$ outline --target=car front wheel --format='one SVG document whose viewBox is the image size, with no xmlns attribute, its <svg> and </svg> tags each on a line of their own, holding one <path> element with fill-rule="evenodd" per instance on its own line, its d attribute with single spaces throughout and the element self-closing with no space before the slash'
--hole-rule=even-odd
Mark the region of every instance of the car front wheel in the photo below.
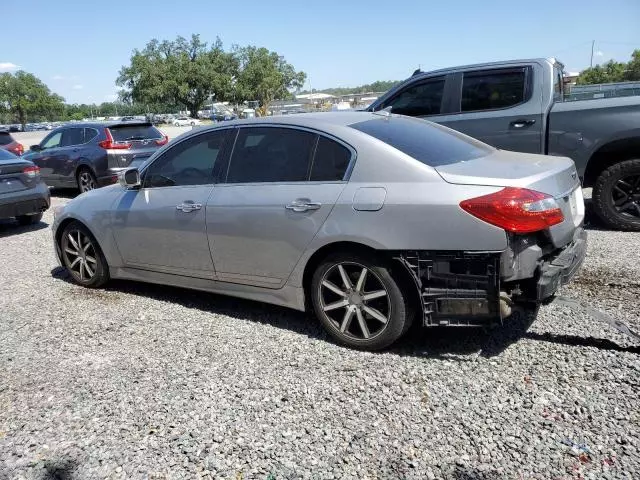
<svg viewBox="0 0 640 480">
<path fill-rule="evenodd" d="M 381 259 L 362 255 L 345 253 L 329 255 L 315 270 L 311 283 L 311 300 L 316 315 L 330 335 L 339 342 L 351 347 L 366 350 L 376 350 L 385 348 L 400 338 L 407 330 L 413 319 L 408 294 L 402 291 L 400 283 L 394 277 L 388 263 Z"/>
<path fill-rule="evenodd" d="M 65 227 L 60 239 L 60 249 L 64 265 L 75 282 L 86 287 L 95 288 L 100 286 L 107 282 L 109 278 L 108 267 L 105 259 L 95 239 L 88 229 L 80 223 L 74 221 Z"/>
<path fill-rule="evenodd" d="M 640 231 L 640 159 L 632 159 L 615 164 L 603 171 L 598 178 L 593 189 L 593 205 L 597 214 L 609 227 L 621 230 L 634 231 Z"/>
</svg>

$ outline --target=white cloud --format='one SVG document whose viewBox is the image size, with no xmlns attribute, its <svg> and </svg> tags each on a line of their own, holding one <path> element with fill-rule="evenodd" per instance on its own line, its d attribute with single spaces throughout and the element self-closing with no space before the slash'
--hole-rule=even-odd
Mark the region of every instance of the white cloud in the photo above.
<svg viewBox="0 0 640 480">
<path fill-rule="evenodd" d="M 79 90 L 83 89 L 83 85 L 81 84 L 76 84 L 71 87 L 75 90 Z"/>
<path fill-rule="evenodd" d="M 594 51 L 594 56 L 602 56 L 605 54 L 601 51 L 599 50 L 595 52 Z"/>
<path fill-rule="evenodd" d="M 55 81 L 63 80 L 65 77 L 61 75 L 57 74 L 52 77 L 52 80 L 57 80 Z"/>
<path fill-rule="evenodd" d="M 11 62 L 0 62 L 0 71 L 8 71 L 15 70 L 19 68 L 19 66 Z"/>
</svg>

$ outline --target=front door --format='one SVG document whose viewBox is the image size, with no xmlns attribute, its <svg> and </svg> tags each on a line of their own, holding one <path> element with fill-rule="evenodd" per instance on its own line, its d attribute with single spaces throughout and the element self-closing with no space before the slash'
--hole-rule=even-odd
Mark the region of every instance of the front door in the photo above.
<svg viewBox="0 0 640 480">
<path fill-rule="evenodd" d="M 28 154 L 27 158 L 35 163 L 40 169 L 40 173 L 43 180 L 48 186 L 57 186 L 57 180 L 54 176 L 53 171 L 53 165 L 57 160 L 57 156 L 61 154 L 60 147 L 63 131 L 59 130 L 51 133 L 44 138 L 40 145 L 40 150 L 37 152 Z"/>
<path fill-rule="evenodd" d="M 180 275 L 213 279 L 215 275 L 206 232 L 206 203 L 214 189 L 216 164 L 224 157 L 224 148 L 228 130 L 219 130 L 190 137 L 174 145 L 157 158 L 143 173 L 143 183 L 141 189 L 125 191 L 116 205 L 113 214 L 114 237 L 126 266 Z"/>
<path fill-rule="evenodd" d="M 455 99 L 457 113 L 431 119 L 437 122 L 471 136 L 500 149 L 531 153 L 543 153 L 544 116 L 541 111 L 541 87 L 533 85 L 533 66 L 515 68 L 482 70 L 465 72 L 456 77 L 461 84 Z"/>
<path fill-rule="evenodd" d="M 343 145 L 331 139 L 305 130 L 275 126 L 240 128 L 230 162 L 226 183 L 216 186 L 207 204 L 207 229 L 218 280 L 276 288 L 284 284 L 305 250 L 325 221 L 345 185 L 345 176 L 353 153 Z"/>
</svg>

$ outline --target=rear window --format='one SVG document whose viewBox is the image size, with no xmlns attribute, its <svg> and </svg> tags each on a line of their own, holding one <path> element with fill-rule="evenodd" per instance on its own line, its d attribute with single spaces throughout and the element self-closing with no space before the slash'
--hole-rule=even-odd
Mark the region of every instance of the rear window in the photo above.
<svg viewBox="0 0 640 480">
<path fill-rule="evenodd" d="M 402 152 L 427 165 L 433 167 L 455 163 L 485 156 L 493 151 L 492 147 L 436 124 L 419 119 L 406 117 L 392 116 L 390 117 L 383 117 L 349 125 L 353 128 L 384 142 Z"/>
<path fill-rule="evenodd" d="M 133 140 L 141 140 L 162 138 L 162 134 L 157 128 L 150 124 L 137 124 L 132 125 L 114 126 L 109 128 L 115 142 Z"/>
<path fill-rule="evenodd" d="M 5 132 L 0 132 L 0 145 L 7 145 L 13 142 L 14 140 L 9 133 Z"/>
</svg>

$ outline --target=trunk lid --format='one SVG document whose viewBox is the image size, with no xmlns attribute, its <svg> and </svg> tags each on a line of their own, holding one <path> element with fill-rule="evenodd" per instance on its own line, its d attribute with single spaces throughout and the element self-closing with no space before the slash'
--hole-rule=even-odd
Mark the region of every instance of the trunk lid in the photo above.
<svg viewBox="0 0 640 480">
<path fill-rule="evenodd" d="M 28 189 L 33 187 L 38 182 L 36 182 L 23 173 L 24 167 L 33 166 L 32 162 L 27 161 L 16 158 L 14 159 L 0 160 L 0 195 Z"/>
<path fill-rule="evenodd" d="M 113 125 L 108 128 L 113 138 L 114 142 L 125 142 L 130 144 L 130 148 L 126 149 L 107 149 L 109 168 L 139 167 L 143 163 L 161 146 L 156 142 L 161 140 L 165 137 L 157 128 L 150 123 L 140 123 L 124 122 L 120 125 Z"/>
<path fill-rule="evenodd" d="M 565 217 L 563 222 L 550 228 L 551 240 L 556 247 L 561 247 L 572 240 L 574 231 L 584 221 L 584 202 L 577 172 L 574 163 L 570 158 L 519 153 L 515 152 L 497 150 L 490 155 L 472 160 L 434 167 L 440 176 L 448 183 L 463 185 L 480 185 L 502 187 L 517 187 L 530 189 L 550 195 L 555 198 Z"/>
</svg>

